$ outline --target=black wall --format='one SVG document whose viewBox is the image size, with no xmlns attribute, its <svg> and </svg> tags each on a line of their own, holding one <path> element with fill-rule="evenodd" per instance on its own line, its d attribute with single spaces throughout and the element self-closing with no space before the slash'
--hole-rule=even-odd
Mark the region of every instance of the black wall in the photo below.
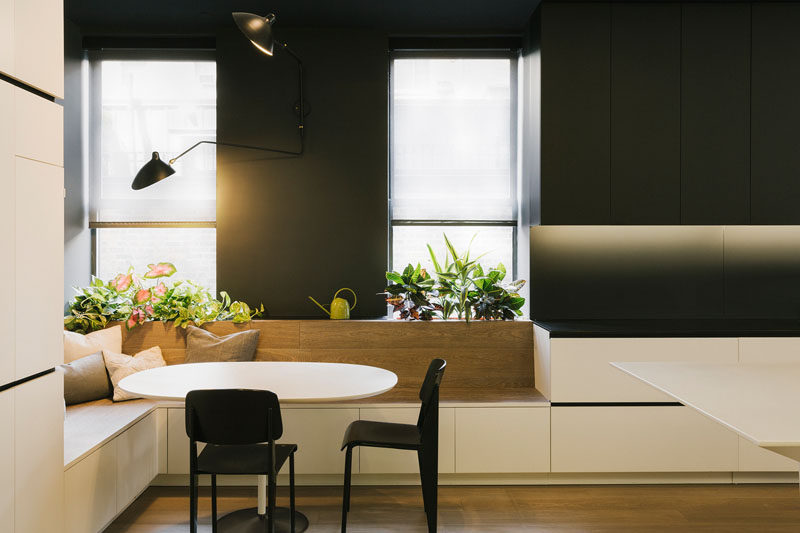
<svg viewBox="0 0 800 533">
<path fill-rule="evenodd" d="M 543 2 L 530 28 L 538 36 L 541 49 L 541 173 L 533 179 L 538 189 L 542 224 L 800 224 L 800 152 L 795 134 L 800 115 L 800 3 L 693 2 Z"/>
<path fill-rule="evenodd" d="M 307 298 L 308 294 L 326 304 L 339 287 L 351 287 L 360 297 L 353 316 L 372 317 L 385 315 L 385 301 L 376 294 L 384 287 L 387 261 L 388 61 L 386 34 L 364 30 L 281 29 L 280 35 L 303 60 L 306 72 L 306 101 L 311 112 L 306 118 L 306 153 L 301 157 L 274 156 L 263 152 L 218 147 L 217 254 L 217 285 L 238 299 L 253 303 L 263 302 L 272 317 L 323 315 Z M 219 141 L 297 150 L 296 118 L 292 110 L 297 95 L 296 64 L 287 54 L 277 51 L 272 59 L 257 51 L 236 29 L 217 34 L 218 108 L 217 132 Z"/>
</svg>

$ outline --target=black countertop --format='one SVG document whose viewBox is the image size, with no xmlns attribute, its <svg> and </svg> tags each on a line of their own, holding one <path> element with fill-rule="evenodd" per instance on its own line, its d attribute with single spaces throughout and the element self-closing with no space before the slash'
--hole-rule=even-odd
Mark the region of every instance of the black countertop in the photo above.
<svg viewBox="0 0 800 533">
<path fill-rule="evenodd" d="M 800 320 L 786 319 L 669 319 L 624 320 L 588 319 L 584 320 L 534 320 L 534 324 L 550 332 L 551 338 L 562 337 L 796 337 L 800 337 Z"/>
</svg>

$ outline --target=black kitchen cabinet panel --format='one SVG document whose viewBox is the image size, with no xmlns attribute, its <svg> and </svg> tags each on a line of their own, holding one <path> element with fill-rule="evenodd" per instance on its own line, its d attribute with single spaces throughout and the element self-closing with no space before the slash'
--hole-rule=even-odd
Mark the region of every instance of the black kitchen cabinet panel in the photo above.
<svg viewBox="0 0 800 533">
<path fill-rule="evenodd" d="M 681 5 L 676 3 L 611 3 L 611 97 L 610 101 L 611 131 L 611 218 L 613 224 L 680 224 L 680 77 Z"/>
<path fill-rule="evenodd" d="M 609 104 L 610 92 L 610 6 L 606 3 L 578 3 L 545 3 L 542 7 L 541 30 L 542 64 L 542 97 L 541 118 L 542 146 L 540 194 L 542 223 L 550 225 L 563 224 L 610 224 L 610 151 L 609 136 L 610 114 Z"/>
<path fill-rule="evenodd" d="M 800 138 L 798 134 L 800 122 L 800 3 L 753 3 L 752 8 L 752 57 L 751 224 L 800 224 Z"/>
<path fill-rule="evenodd" d="M 681 95 L 681 224 L 749 224 L 750 218 L 750 5 L 745 3 L 683 3 Z"/>
</svg>

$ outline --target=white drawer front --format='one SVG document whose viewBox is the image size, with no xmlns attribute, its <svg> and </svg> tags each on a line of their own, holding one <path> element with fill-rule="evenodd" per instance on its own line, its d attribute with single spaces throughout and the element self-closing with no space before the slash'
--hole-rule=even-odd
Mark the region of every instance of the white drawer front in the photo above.
<svg viewBox="0 0 800 533">
<path fill-rule="evenodd" d="M 106 444 L 73 466 L 65 472 L 65 525 L 66 533 L 94 533 L 100 531 L 116 514 L 118 509 L 116 496 L 117 492 L 117 439 Z"/>
<path fill-rule="evenodd" d="M 546 407 L 526 408 L 456 408 L 456 473 L 515 473 L 546 472 L 550 471 L 550 410 Z"/>
<path fill-rule="evenodd" d="M 368 447 L 360 447 L 360 473 L 419 473 L 417 453 L 413 451 L 385 449 Z M 440 473 L 453 473 L 455 469 L 455 410 L 451 408 L 440 408 L 439 415 L 439 458 L 438 469 Z M 360 419 L 384 422 L 392 422 L 416 425 L 419 413 L 419 408 L 361 408 L 360 413 Z"/>
<path fill-rule="evenodd" d="M 738 339 L 733 338 L 551 338 L 550 355 L 551 391 L 550 401 L 555 402 L 644 402 L 675 401 L 670 397 L 611 366 L 609 362 L 659 361 L 736 362 L 738 358 Z"/>
<path fill-rule="evenodd" d="M 359 409 L 311 409 L 301 408 L 291 409 L 283 408 L 282 413 L 284 433 L 279 443 L 293 443 L 298 445 L 295 465 L 297 474 L 344 474 L 345 453 L 340 450 L 345 428 L 359 417 Z M 353 472 L 358 473 L 359 451 L 355 450 L 353 456 Z M 288 475 L 288 465 L 280 473 Z"/>
<path fill-rule="evenodd" d="M 552 452 L 551 464 L 553 472 L 706 472 L 738 470 L 738 438 L 736 434 L 687 407 L 656 406 L 642 406 L 598 407 L 552 407 L 551 412 Z"/>
<path fill-rule="evenodd" d="M 156 415 L 151 413 L 117 437 L 117 511 L 121 512 L 145 489 L 156 476 L 158 467 L 158 457 L 156 427 Z"/>
<path fill-rule="evenodd" d="M 740 358 L 740 362 L 745 363 L 767 363 L 800 362 L 800 338 L 794 337 L 757 337 L 753 338 L 739 338 Z"/>
<path fill-rule="evenodd" d="M 775 471 L 798 472 L 798 463 L 784 456 L 762 448 L 739 436 L 739 471 L 748 472 L 771 472 Z"/>
</svg>

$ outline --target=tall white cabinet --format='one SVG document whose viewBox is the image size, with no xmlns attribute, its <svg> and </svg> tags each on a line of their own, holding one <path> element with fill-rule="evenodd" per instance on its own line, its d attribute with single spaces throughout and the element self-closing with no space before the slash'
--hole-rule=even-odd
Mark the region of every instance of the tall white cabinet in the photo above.
<svg viewBox="0 0 800 533">
<path fill-rule="evenodd" d="M 62 532 L 64 526 L 63 493 L 63 383 L 61 374 L 52 371 L 63 359 L 63 117 L 63 108 L 52 99 L 63 96 L 63 0 L 0 0 L 0 191 L 0 248 L 4 252 L 0 267 L 0 385 L 0 529 L 3 533 Z"/>
</svg>

